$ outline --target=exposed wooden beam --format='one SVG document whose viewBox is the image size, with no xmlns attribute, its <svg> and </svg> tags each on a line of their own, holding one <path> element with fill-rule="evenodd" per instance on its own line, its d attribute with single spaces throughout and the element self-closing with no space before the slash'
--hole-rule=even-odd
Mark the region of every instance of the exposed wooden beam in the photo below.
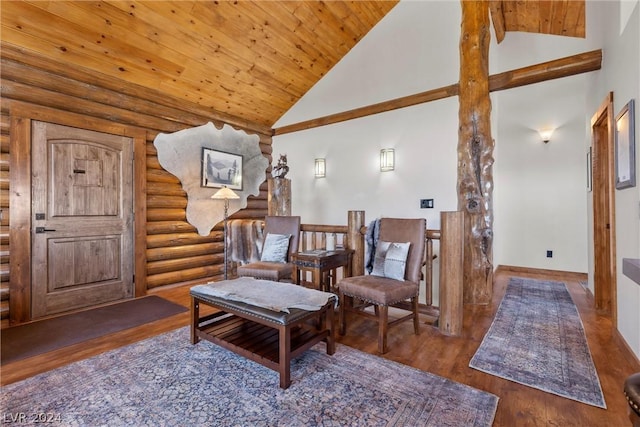
<svg viewBox="0 0 640 427">
<path fill-rule="evenodd" d="M 273 135 L 279 135 L 322 126 L 380 113 L 419 104 L 458 95 L 458 84 L 451 85 L 428 91 L 375 104 L 306 121 L 274 129 Z"/>
<path fill-rule="evenodd" d="M 602 56 L 602 50 L 599 49 L 546 62 L 489 76 L 489 88 L 491 92 L 503 90 L 536 83 L 598 70 L 601 68 Z"/>
<path fill-rule="evenodd" d="M 599 49 L 513 70 L 489 76 L 489 90 L 493 92 L 583 73 L 601 69 L 602 51 Z M 350 120 L 397 109 L 446 98 L 458 95 L 458 83 L 443 87 L 363 107 L 280 127 L 273 130 L 273 135 L 280 135 Z"/>
<path fill-rule="evenodd" d="M 503 11 L 503 5 L 501 0 L 492 0 L 490 3 L 490 11 L 497 42 L 499 43 L 503 41 L 505 37 L 506 31 L 505 21 Z"/>
</svg>

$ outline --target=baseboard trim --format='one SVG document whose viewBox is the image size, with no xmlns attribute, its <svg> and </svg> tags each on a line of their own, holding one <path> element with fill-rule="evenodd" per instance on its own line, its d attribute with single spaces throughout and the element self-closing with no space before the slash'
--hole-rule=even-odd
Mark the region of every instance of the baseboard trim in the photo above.
<svg viewBox="0 0 640 427">
<path fill-rule="evenodd" d="M 629 346 L 628 344 L 617 328 L 614 327 L 612 336 L 614 342 L 618 345 L 623 349 L 622 354 L 623 356 L 631 365 L 636 367 L 634 372 L 640 372 L 640 360 Z"/>
<path fill-rule="evenodd" d="M 500 273 L 541 274 L 555 278 L 560 279 L 576 281 L 584 281 L 588 280 L 588 273 L 564 271 L 557 270 L 541 269 L 527 267 L 500 265 L 495 269 L 495 274 Z"/>
</svg>

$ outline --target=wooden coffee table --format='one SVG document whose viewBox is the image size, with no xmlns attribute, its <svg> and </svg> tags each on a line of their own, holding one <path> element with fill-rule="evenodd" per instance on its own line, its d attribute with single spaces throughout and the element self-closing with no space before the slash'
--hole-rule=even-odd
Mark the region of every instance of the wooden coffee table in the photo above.
<svg viewBox="0 0 640 427">
<path fill-rule="evenodd" d="M 191 343 L 196 344 L 203 338 L 278 372 L 280 379 L 280 387 L 286 389 L 291 384 L 290 367 L 291 360 L 321 341 L 327 341 L 327 354 L 332 355 L 335 351 L 335 345 L 333 325 L 333 316 L 336 297 L 332 293 L 326 305 L 316 311 L 310 311 L 294 308 L 289 309 L 290 313 L 274 311 L 243 302 L 234 301 L 197 292 L 191 289 Z M 201 304 L 213 307 L 220 311 L 200 317 L 200 308 Z"/>
</svg>

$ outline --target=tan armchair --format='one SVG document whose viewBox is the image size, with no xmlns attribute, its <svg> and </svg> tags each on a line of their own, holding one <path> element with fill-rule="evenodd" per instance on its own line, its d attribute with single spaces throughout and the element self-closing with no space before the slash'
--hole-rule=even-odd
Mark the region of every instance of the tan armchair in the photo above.
<svg viewBox="0 0 640 427">
<path fill-rule="evenodd" d="M 353 313 L 378 320 L 378 348 L 380 353 L 388 352 L 387 337 L 388 327 L 406 320 L 413 319 L 415 335 L 419 334 L 418 299 L 421 271 L 425 255 L 425 241 L 426 219 L 381 218 L 379 228 L 379 237 L 376 249 L 376 258 L 372 274 L 345 278 L 338 283 L 340 303 L 339 314 L 340 334 L 346 333 L 346 312 Z M 410 313 L 389 321 L 388 307 L 400 307 L 406 310 L 408 300 L 410 300 Z M 402 256 L 406 251 L 406 242 L 409 242 L 406 263 L 402 266 Z M 364 310 L 372 305 L 376 308 L 374 312 Z M 398 244 L 391 244 L 387 250 L 385 242 L 392 242 Z M 404 276 L 402 281 L 402 271 L 400 267 L 404 267 Z"/>
<path fill-rule="evenodd" d="M 264 239 L 261 254 L 261 259 L 262 260 L 237 267 L 237 273 L 239 277 L 245 277 L 247 276 L 265 280 L 280 281 L 286 279 L 291 279 L 293 268 L 291 262 L 291 254 L 297 252 L 299 243 L 300 229 L 300 225 L 301 221 L 299 216 L 267 216 L 265 219 Z M 285 256 L 281 260 L 277 261 L 270 260 L 267 247 L 270 240 L 269 234 L 273 236 L 278 235 L 280 236 L 285 235 L 291 236 L 289 238 Z"/>
</svg>

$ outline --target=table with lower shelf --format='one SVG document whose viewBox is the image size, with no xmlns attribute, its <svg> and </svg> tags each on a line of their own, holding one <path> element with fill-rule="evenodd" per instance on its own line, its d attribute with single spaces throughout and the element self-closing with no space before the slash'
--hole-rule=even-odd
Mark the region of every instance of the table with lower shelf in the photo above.
<svg viewBox="0 0 640 427">
<path fill-rule="evenodd" d="M 333 324 L 333 318 L 336 296 L 331 294 L 326 305 L 315 312 L 291 307 L 288 312 L 274 311 L 243 302 L 231 300 L 198 292 L 191 289 L 191 344 L 197 344 L 201 338 L 207 340 L 276 371 L 280 373 L 280 387 L 286 389 L 291 384 L 290 365 L 291 360 L 321 341 L 326 341 L 327 354 L 332 355 L 335 351 L 335 344 Z M 200 305 L 210 306 L 220 311 L 200 317 Z M 276 287 L 281 284 L 276 282 L 260 281 L 262 285 Z"/>
<path fill-rule="evenodd" d="M 343 267 L 343 277 L 351 277 L 351 262 L 354 251 L 353 249 L 337 249 L 335 250 L 318 250 L 299 252 L 291 255 L 291 262 L 293 266 L 293 278 L 296 284 L 300 284 L 301 280 L 300 273 L 308 271 L 312 272 L 312 284 L 315 289 L 327 292 L 331 291 L 332 279 L 335 286 L 335 273 L 338 268 Z"/>
</svg>

